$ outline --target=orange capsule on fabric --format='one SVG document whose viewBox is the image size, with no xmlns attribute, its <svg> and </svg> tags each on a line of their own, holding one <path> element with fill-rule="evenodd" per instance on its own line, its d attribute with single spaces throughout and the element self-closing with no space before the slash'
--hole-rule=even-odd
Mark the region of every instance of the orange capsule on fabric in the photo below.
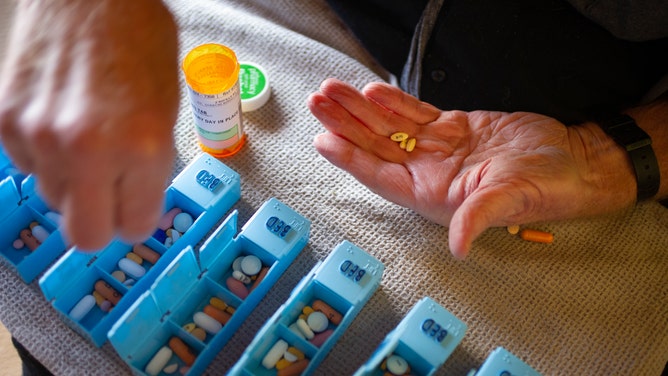
<svg viewBox="0 0 668 376">
<path fill-rule="evenodd" d="M 537 230 L 529 229 L 523 229 L 520 233 L 520 237 L 524 240 L 533 242 L 546 243 L 553 243 L 554 237 L 552 233 L 545 232 Z"/>
</svg>

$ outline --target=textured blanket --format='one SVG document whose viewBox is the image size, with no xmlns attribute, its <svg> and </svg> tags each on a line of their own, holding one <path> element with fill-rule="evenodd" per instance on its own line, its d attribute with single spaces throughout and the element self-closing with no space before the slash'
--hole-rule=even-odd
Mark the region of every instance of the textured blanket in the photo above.
<svg viewBox="0 0 668 376">
<path fill-rule="evenodd" d="M 383 80 L 383 73 L 322 0 L 169 0 L 168 5 L 173 9 L 181 28 L 181 57 L 195 45 L 210 42 L 222 43 L 234 49 L 241 60 L 253 61 L 265 67 L 271 81 L 272 97 L 265 106 L 244 116 L 248 142 L 238 154 L 223 161 L 242 176 L 242 199 L 235 207 L 242 225 L 266 199 L 274 196 L 313 221 L 309 244 L 210 365 L 207 373 L 221 375 L 235 363 L 260 327 L 286 299 L 297 282 L 342 240 L 348 240 L 380 259 L 387 267 L 380 287 L 318 369 L 318 375 L 350 375 L 364 362 L 419 298 L 430 296 L 466 323 L 469 329 L 461 344 L 438 373 L 459 376 L 480 365 L 494 348 L 502 345 L 545 375 L 659 375 L 668 358 L 668 210 L 657 203 L 646 203 L 619 215 L 603 218 L 533 224 L 535 228 L 554 233 L 554 244 L 528 243 L 500 228 L 489 229 L 477 240 L 467 261 L 454 260 L 447 248 L 448 230 L 382 199 L 320 157 L 310 143 L 322 128 L 306 107 L 305 100 L 326 77 L 337 77 L 360 87 L 370 81 Z M 98 349 L 66 326 L 42 294 L 36 281 L 26 286 L 10 268 L 0 265 L 0 322 L 55 374 L 127 374 L 131 372 L 109 343 Z M 178 151 L 174 175 L 200 152 L 194 134 L 192 117 L 184 90 L 175 134 Z M 0 30 L 3 40 L 11 18 L 12 1 L 2 0 L 0 7 Z"/>
</svg>

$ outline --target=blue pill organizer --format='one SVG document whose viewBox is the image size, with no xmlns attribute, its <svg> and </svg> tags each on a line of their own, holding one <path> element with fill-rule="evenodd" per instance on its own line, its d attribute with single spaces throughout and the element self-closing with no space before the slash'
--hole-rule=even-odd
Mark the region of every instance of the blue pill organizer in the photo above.
<svg viewBox="0 0 668 376">
<path fill-rule="evenodd" d="M 89 339 L 97 346 L 101 346 L 107 339 L 107 334 L 110 328 L 141 294 L 147 290 L 158 276 L 184 248 L 197 245 L 211 229 L 240 198 L 240 175 L 208 154 L 201 154 L 177 175 L 165 192 L 165 213 L 171 209 L 177 208 L 193 217 L 192 225 L 171 244 L 165 244 L 156 230 L 156 234 L 140 244 L 159 255 L 156 263 L 141 260 L 141 267 L 145 272 L 142 276 L 128 279 L 123 282 L 113 276 L 118 271 L 120 263 L 133 249 L 134 245 L 115 240 L 102 250 L 94 253 L 84 253 L 72 248 L 49 269 L 39 281 L 43 293 L 66 323 L 81 335 Z M 94 306 L 82 317 L 73 318 L 70 313 L 85 296 L 92 295 L 99 280 L 121 297 L 111 310 L 105 311 L 99 304 Z M 128 283 L 131 279 L 133 284 Z"/>
<path fill-rule="evenodd" d="M 273 197 L 263 204 L 235 238 L 238 212 L 233 212 L 215 231 L 196 253 L 192 247 L 182 250 L 158 277 L 148 291 L 142 294 L 113 326 L 109 333 L 110 342 L 122 358 L 138 374 L 146 374 L 146 366 L 160 349 L 167 345 L 172 337 L 176 337 L 186 344 L 195 356 L 194 364 L 189 365 L 175 355 L 170 356 L 169 363 L 189 367 L 187 374 L 201 374 L 308 242 L 311 222 Z M 217 333 L 208 333 L 204 339 L 197 338 L 187 330 L 188 324 L 194 323 L 194 315 L 203 311 L 212 298 L 217 298 L 231 308 L 228 320 Z M 247 296 L 237 296 L 226 282 L 232 277 L 235 260 L 250 256 L 260 258 L 263 268 L 267 268 L 263 278 L 255 279 Z"/>
<path fill-rule="evenodd" d="M 492 351 L 481 367 L 477 370 L 472 370 L 467 376 L 541 376 L 541 374 L 528 365 L 526 363 L 503 347 L 498 347 Z"/>
<path fill-rule="evenodd" d="M 3 230 L 0 234 L 0 254 L 2 258 L 11 268 L 15 269 L 25 283 L 30 283 L 56 259 L 66 251 L 67 247 L 63 238 L 58 221 L 48 214 L 60 215 L 50 209 L 42 198 L 37 194 L 35 175 L 26 176 L 18 171 L 0 146 L 0 225 Z M 36 249 L 32 250 L 23 242 L 15 243 L 23 230 L 30 228 L 31 223 L 39 225 L 43 229 L 48 232 L 48 236 Z"/>
<path fill-rule="evenodd" d="M 389 333 L 367 362 L 361 366 L 354 376 L 381 376 L 387 373 L 387 362 L 394 361 L 399 364 L 399 368 L 405 368 L 404 374 L 426 375 L 433 375 L 444 363 L 463 339 L 467 329 L 467 325 L 429 297 L 424 297 L 412 308 L 394 330 Z"/>
<path fill-rule="evenodd" d="M 302 355 L 300 375 L 312 374 L 376 290 L 380 283 L 385 266 L 377 259 L 348 241 L 344 241 L 337 246 L 324 261 L 318 262 L 294 289 L 288 299 L 259 331 L 242 356 L 229 372 L 230 375 L 276 375 L 276 369 L 268 368 L 263 364 L 275 351 L 276 346 L 281 345 Z M 327 330 L 328 338 L 317 346 L 295 330 L 295 323 L 309 306 L 317 311 L 316 303 L 323 303 L 340 314 L 340 318 L 330 320 Z"/>
</svg>

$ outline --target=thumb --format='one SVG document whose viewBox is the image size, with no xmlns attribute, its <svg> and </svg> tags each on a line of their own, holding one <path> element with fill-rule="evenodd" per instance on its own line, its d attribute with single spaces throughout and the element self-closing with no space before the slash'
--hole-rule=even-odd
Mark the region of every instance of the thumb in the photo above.
<svg viewBox="0 0 668 376">
<path fill-rule="evenodd" d="M 499 190 L 495 189 L 475 193 L 466 198 L 462 204 L 454 213 L 449 226 L 449 245 L 451 253 L 457 258 L 461 259 L 465 259 L 469 252 L 473 241 L 488 228 L 492 226 L 504 225 L 509 215 L 517 212 L 517 205 L 519 201 L 515 200 L 513 196 Z"/>
</svg>

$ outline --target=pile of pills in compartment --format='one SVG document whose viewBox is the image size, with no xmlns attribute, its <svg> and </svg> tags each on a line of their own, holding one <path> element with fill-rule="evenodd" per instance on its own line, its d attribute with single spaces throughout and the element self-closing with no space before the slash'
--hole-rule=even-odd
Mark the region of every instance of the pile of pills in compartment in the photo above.
<svg viewBox="0 0 668 376">
<path fill-rule="evenodd" d="M 141 243 L 133 245 L 132 251 L 127 253 L 124 258 L 121 258 L 118 262 L 118 269 L 111 273 L 112 276 L 127 287 L 130 287 L 134 285 L 138 279 L 144 276 L 147 270 L 143 265 L 145 261 L 154 266 L 160 258 L 160 254 L 152 249 Z"/>
<path fill-rule="evenodd" d="M 190 367 L 194 362 L 197 356 L 185 342 L 176 336 L 172 336 L 168 342 L 168 346 L 163 346 L 153 357 L 146 366 L 145 372 L 150 375 L 156 375 L 162 372 L 166 374 L 172 374 L 178 370 L 183 374 L 187 373 Z M 208 303 L 202 311 L 195 312 L 193 316 L 193 322 L 185 324 L 182 328 L 191 335 L 199 340 L 205 342 L 207 334 L 214 335 L 219 332 L 222 328 L 229 320 L 235 311 L 234 307 L 230 306 L 220 299 L 216 297 L 211 297 Z M 186 365 L 181 368 L 176 362 L 170 363 L 173 354 L 177 357 Z"/>
<path fill-rule="evenodd" d="M 277 369 L 277 376 L 288 376 L 299 375 L 308 367 L 309 361 L 302 352 L 295 347 L 289 345 L 285 340 L 279 339 L 266 354 L 262 360 L 262 365 L 267 369 Z"/>
<path fill-rule="evenodd" d="M 187 324 L 182 328 L 201 341 L 205 341 L 207 333 L 213 335 L 219 332 L 222 328 L 229 320 L 235 311 L 234 307 L 230 306 L 220 299 L 216 297 L 212 297 L 202 311 L 196 312 L 193 316 L 193 323 Z"/>
<path fill-rule="evenodd" d="M 232 275 L 226 279 L 226 287 L 234 294 L 244 300 L 262 280 L 268 271 L 269 267 L 263 267 L 261 260 L 257 256 L 251 255 L 240 256 L 235 259 L 232 265 Z"/>
<path fill-rule="evenodd" d="M 154 265 L 160 257 L 159 253 L 142 244 L 135 244 L 131 252 L 128 252 L 125 257 L 118 261 L 118 269 L 111 273 L 111 276 L 127 287 L 131 287 L 140 278 L 147 272 L 143 265 L 144 260 Z M 83 318 L 96 305 L 104 312 L 108 312 L 122 299 L 122 294 L 115 289 L 108 283 L 102 279 L 95 281 L 93 293 L 84 296 L 70 311 L 69 314 L 72 319 L 77 321 Z"/>
<path fill-rule="evenodd" d="M 339 325 L 342 319 L 342 315 L 322 300 L 317 299 L 313 301 L 312 306 L 306 306 L 302 309 L 302 313 L 294 323 L 289 326 L 289 329 L 302 338 L 307 340 L 315 346 L 319 347 L 333 334 L 334 329 L 330 327 L 330 323 L 334 325 Z"/>
<path fill-rule="evenodd" d="M 162 372 L 166 374 L 171 374 L 179 370 L 179 365 L 176 361 L 169 363 L 174 354 L 178 358 L 186 365 L 180 368 L 180 373 L 184 374 L 188 372 L 190 367 L 194 362 L 197 356 L 188 345 L 179 338 L 173 335 L 169 340 L 167 346 L 163 346 L 153 357 L 146 366 L 145 371 L 148 375 L 155 376 Z"/>
<path fill-rule="evenodd" d="M 152 236 L 162 243 L 168 248 L 178 240 L 182 234 L 186 232 L 192 225 L 194 221 L 192 216 L 188 213 L 177 207 L 175 207 L 166 212 L 161 218 L 158 224 L 158 228 Z"/>
<path fill-rule="evenodd" d="M 384 372 L 382 376 L 405 376 L 410 375 L 410 367 L 408 363 L 404 358 L 396 354 L 392 354 L 383 360 L 379 368 Z"/>
<path fill-rule="evenodd" d="M 50 232 L 46 230 L 44 226 L 40 225 L 37 221 L 34 221 L 29 224 L 29 227 L 23 229 L 19 232 L 19 236 L 13 243 L 13 247 L 18 250 L 20 250 L 26 247 L 31 251 L 35 250 L 47 239 L 50 234 Z M 61 215 L 55 212 L 50 211 L 50 212 L 45 213 L 45 217 L 53 222 L 57 225 L 59 225 L 61 220 Z"/>
</svg>

